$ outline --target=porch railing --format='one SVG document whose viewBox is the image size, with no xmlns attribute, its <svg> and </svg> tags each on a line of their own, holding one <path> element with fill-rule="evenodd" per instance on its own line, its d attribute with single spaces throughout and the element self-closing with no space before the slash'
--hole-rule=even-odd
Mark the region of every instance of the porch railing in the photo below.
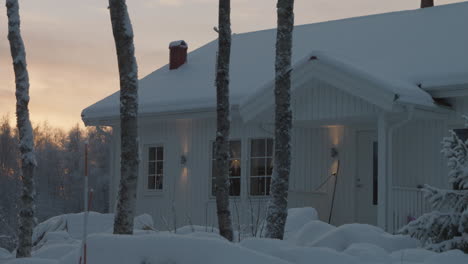
<svg viewBox="0 0 468 264">
<path fill-rule="evenodd" d="M 393 187 L 393 223 L 392 230 L 394 234 L 401 228 L 407 224 L 411 221 L 414 220 L 423 214 L 430 211 L 430 205 L 425 201 L 423 190 L 418 188 L 398 187 Z"/>
</svg>

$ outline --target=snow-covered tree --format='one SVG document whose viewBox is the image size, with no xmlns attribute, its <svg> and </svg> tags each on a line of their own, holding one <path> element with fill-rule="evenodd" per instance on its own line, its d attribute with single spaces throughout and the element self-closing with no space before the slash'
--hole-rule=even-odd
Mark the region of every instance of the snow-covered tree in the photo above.
<svg viewBox="0 0 468 264">
<path fill-rule="evenodd" d="M 139 158 L 138 141 L 138 81 L 137 64 L 134 52 L 135 52 L 133 39 L 134 35 L 125 0 L 109 0 L 109 7 L 113 33 L 114 37 L 117 54 L 120 80 L 120 117 L 121 139 L 121 176 L 117 207 L 114 222 L 114 234 L 133 234 L 133 222 L 135 213 Z"/>
<path fill-rule="evenodd" d="M 290 106 L 290 93 L 291 81 L 290 77 L 291 69 L 292 43 L 294 23 L 294 0 L 278 0 L 277 7 L 277 28 L 276 51 L 275 74 L 275 145 L 274 168 L 271 185 L 271 193 L 272 199 L 268 210 L 266 232 L 267 237 L 272 238 L 283 239 L 284 231 L 287 215 L 287 208 L 290 170 L 291 162 L 291 140 L 292 112 Z"/>
<path fill-rule="evenodd" d="M 411 222 L 400 230 L 401 233 L 408 234 L 421 240 L 426 248 L 439 252 L 455 249 L 459 249 L 468 254 L 468 150 L 467 143 L 460 139 L 454 131 L 451 131 L 451 135 L 443 139 L 443 147 L 442 152 L 447 159 L 450 171 L 448 176 L 449 180 L 453 187 L 451 190 L 444 190 L 426 185 L 424 189 L 426 199 L 431 205 L 434 211 L 423 215 L 416 220 Z"/>
<path fill-rule="evenodd" d="M 21 177 L 23 185 L 21 196 L 21 203 L 19 215 L 19 224 L 17 257 L 31 257 L 32 233 L 35 222 L 34 219 L 34 198 L 35 194 L 34 179 L 34 170 L 37 164 L 34 152 L 34 143 L 32 126 L 30 121 L 28 105 L 29 103 L 29 78 L 27 68 L 25 49 L 20 30 L 20 26 L 19 5 L 18 0 L 6 0 L 7 13 L 8 19 L 8 37 L 15 75 L 16 91 L 16 105 L 17 127 L 19 132 L 21 159 Z"/>
<path fill-rule="evenodd" d="M 217 128 L 215 146 L 216 168 L 216 199 L 218 223 L 220 234 L 231 242 L 233 239 L 233 234 L 231 214 L 229 207 L 229 155 L 230 113 L 229 90 L 229 74 L 231 43 L 230 12 L 230 0 L 219 0 L 219 11 L 218 48 L 216 70 L 217 109 Z"/>
</svg>

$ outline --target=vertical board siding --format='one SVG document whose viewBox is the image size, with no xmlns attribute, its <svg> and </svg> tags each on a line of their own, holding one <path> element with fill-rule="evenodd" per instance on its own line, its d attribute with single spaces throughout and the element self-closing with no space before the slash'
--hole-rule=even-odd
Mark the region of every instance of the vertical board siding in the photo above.
<svg viewBox="0 0 468 264">
<path fill-rule="evenodd" d="M 324 82 L 318 80 L 314 80 L 293 92 L 292 101 L 292 108 L 295 115 L 295 120 L 313 120 L 334 119 L 338 119 L 354 117 L 371 116 L 378 114 L 380 110 L 378 107 L 363 100 L 340 90 Z"/>
<path fill-rule="evenodd" d="M 137 210 L 137 214 L 146 213 L 152 215 L 156 226 L 161 229 L 171 229 L 189 224 L 217 226 L 215 202 L 211 194 L 211 145 L 215 137 L 215 121 L 211 119 L 201 119 L 191 120 L 179 120 L 161 121 L 151 124 L 142 124 L 140 128 L 141 158 Z M 313 206 L 318 210 L 321 219 L 326 220 L 329 214 L 334 178 L 330 179 L 324 187 L 319 190 L 317 188 L 331 173 L 332 160 L 330 156 L 332 146 L 337 147 L 340 153 L 341 167 L 336 195 L 333 223 L 338 224 L 353 222 L 353 188 L 349 188 L 354 182 L 354 131 L 348 128 L 335 126 L 323 128 L 294 127 L 292 136 L 293 146 L 289 207 Z M 260 197 L 249 197 L 249 146 L 251 138 L 273 137 L 272 126 L 264 126 L 257 124 L 247 125 L 235 120 L 232 125 L 231 138 L 242 140 L 242 160 L 241 197 L 231 201 L 231 209 L 234 225 L 248 231 L 259 229 L 259 223 L 265 218 L 268 199 Z M 153 144 L 163 144 L 165 148 L 164 167 L 164 190 L 160 192 L 146 191 L 146 147 Z M 112 197 L 116 198 L 118 189 L 118 166 L 120 158 L 114 157 L 115 176 L 112 182 Z M 180 163 L 181 155 L 185 155 L 187 159 L 186 169 Z M 119 150 L 118 140 L 115 146 L 116 154 Z"/>
<path fill-rule="evenodd" d="M 171 229 L 189 224 L 204 225 L 216 227 L 216 208 L 214 199 L 210 196 L 211 158 L 211 145 L 215 135 L 215 119 L 180 120 L 160 121 L 150 124 L 141 125 L 140 141 L 142 146 L 150 144 L 163 144 L 165 148 L 164 179 L 164 192 L 155 194 L 145 190 L 146 178 L 145 179 L 144 147 L 142 147 L 137 210 L 139 214 L 148 213 L 153 216 L 156 226 L 161 229 Z M 322 220 L 328 220 L 335 177 L 331 178 L 323 188 L 316 189 L 331 173 L 332 160 L 330 156 L 331 148 L 336 147 L 339 153 L 340 165 L 332 223 L 336 225 L 353 222 L 355 207 L 356 141 L 356 133 L 360 128 L 344 126 L 316 127 L 294 126 L 292 140 L 293 147 L 289 207 L 311 206 L 317 209 Z M 443 136 L 447 135 L 448 125 L 443 121 L 418 120 L 397 129 L 394 135 L 394 198 L 398 188 L 414 188 L 421 184 L 430 184 L 443 187 L 447 186 L 447 174 L 446 162 L 440 153 L 440 143 Z M 257 230 L 266 213 L 267 199 L 248 196 L 249 155 L 249 140 L 253 138 L 273 137 L 272 126 L 253 124 L 245 124 L 236 119 L 232 125 L 231 138 L 242 140 L 242 160 L 241 197 L 230 202 L 234 226 L 245 231 Z M 113 158 L 114 164 L 114 175 L 111 186 L 111 208 L 113 208 L 118 189 L 119 167 L 120 156 L 115 154 Z M 405 210 L 418 211 L 419 207 L 407 207 L 395 199 L 395 214 L 398 213 L 398 223 L 401 224 L 405 215 L 416 214 Z M 186 169 L 180 163 L 181 155 L 186 155 L 187 159 Z M 119 153 L 119 144 L 117 139 L 114 148 L 115 153 Z M 119 129 L 115 129 L 115 139 L 119 138 Z"/>
<path fill-rule="evenodd" d="M 415 121 L 397 130 L 394 136 L 394 151 L 393 155 L 394 167 L 394 185 L 397 186 L 411 188 L 416 188 L 420 185 L 429 184 L 441 187 L 447 186 L 447 173 L 446 162 L 441 153 L 441 142 L 444 136 L 448 135 L 448 128 L 445 122 L 440 120 L 423 120 L 419 121 Z"/>
</svg>

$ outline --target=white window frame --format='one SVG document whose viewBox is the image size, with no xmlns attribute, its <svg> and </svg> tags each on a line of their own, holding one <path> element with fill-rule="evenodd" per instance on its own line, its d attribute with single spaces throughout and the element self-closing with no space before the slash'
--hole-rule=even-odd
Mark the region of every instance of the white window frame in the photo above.
<svg viewBox="0 0 468 264">
<path fill-rule="evenodd" d="M 247 166 L 248 173 L 247 184 L 248 186 L 247 195 L 252 198 L 255 199 L 267 198 L 271 196 L 271 192 L 270 194 L 266 194 L 267 192 L 266 187 L 267 189 L 266 179 L 270 177 L 270 186 L 273 172 L 273 164 L 272 169 L 272 174 L 270 175 L 263 175 L 265 176 L 256 175 L 252 176 L 251 173 L 252 159 L 256 159 L 254 158 L 260 159 L 262 158 L 266 160 L 265 163 L 270 157 L 273 163 L 274 163 L 274 146 L 275 146 L 273 137 L 265 136 L 266 137 L 261 137 L 249 138 L 248 141 L 248 168 Z M 271 156 L 258 156 L 253 157 L 251 156 L 252 150 L 252 142 L 255 140 L 264 140 L 267 142 L 268 139 L 272 140 L 272 154 Z M 260 194 L 256 195 L 252 194 L 251 189 L 252 188 L 251 183 L 251 179 L 253 178 L 265 178 L 265 194 Z M 267 151 L 268 147 L 266 143 L 265 148 L 265 154 L 267 155 Z"/>
<path fill-rule="evenodd" d="M 160 194 L 164 192 L 166 185 L 167 178 L 166 177 L 166 164 L 165 160 L 167 155 L 166 150 L 164 144 L 149 144 L 151 145 L 146 145 L 144 149 L 145 150 L 144 163 L 144 179 L 143 183 L 144 185 L 144 189 L 149 193 Z M 149 179 L 150 175 L 149 170 L 149 163 L 151 162 L 155 162 L 155 168 L 157 171 L 157 164 L 158 162 L 162 162 L 162 188 L 160 189 L 154 188 L 156 189 L 150 189 L 149 186 Z M 156 148 L 156 160 L 152 161 L 149 160 L 149 152 L 151 148 Z M 163 150 L 163 158 L 162 160 L 158 159 L 157 154 L 157 148 L 159 148 L 160 146 Z M 155 188 L 156 186 L 156 182 L 157 174 L 154 174 L 155 180 Z"/>
<path fill-rule="evenodd" d="M 243 147 L 243 142 L 244 141 L 239 138 L 231 138 L 233 139 L 229 139 L 229 141 L 237 141 L 239 142 L 241 147 L 240 156 L 239 161 L 240 159 L 240 164 L 241 168 L 240 172 L 240 176 L 230 177 L 229 175 L 229 178 L 238 178 L 240 182 L 240 188 L 239 195 L 234 196 L 230 195 L 229 196 L 230 199 L 240 199 L 242 195 L 243 172 L 244 172 L 245 163 L 243 159 L 243 151 L 244 145 Z M 213 163 L 215 159 L 213 151 L 213 147 L 215 142 L 215 140 L 211 140 L 210 143 L 210 149 L 209 178 L 209 198 L 214 200 L 215 196 L 212 191 L 213 189 Z M 231 161 L 231 158 L 228 160 Z"/>
</svg>

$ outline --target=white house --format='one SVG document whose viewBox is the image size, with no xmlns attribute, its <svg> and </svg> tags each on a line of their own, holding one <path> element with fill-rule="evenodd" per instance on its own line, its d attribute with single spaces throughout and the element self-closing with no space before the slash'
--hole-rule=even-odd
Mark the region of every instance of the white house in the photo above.
<svg viewBox="0 0 468 264">
<path fill-rule="evenodd" d="M 331 222 L 336 225 L 352 222 L 371 223 L 393 231 L 424 211 L 426 207 L 419 187 L 426 183 L 438 186 L 446 186 L 446 162 L 440 154 L 440 141 L 450 128 L 464 128 L 461 113 L 468 113 L 468 2 L 436 7 L 297 26 L 294 31 L 292 86 L 293 130 L 292 141 L 293 154 L 290 184 L 289 207 L 311 206 L 316 208 L 323 220 L 328 220 L 331 211 Z M 218 44 L 215 40 L 186 55 L 187 44 L 181 41 L 170 44 L 171 62 L 140 80 L 139 99 L 139 136 L 141 156 L 137 212 L 151 214 L 160 228 L 190 224 L 216 225 L 215 201 L 212 195 L 212 145 L 215 138 L 215 58 Z M 272 165 L 274 86 L 274 48 L 276 29 L 233 35 L 231 71 L 232 138 L 231 203 L 234 224 L 243 228 L 257 227 L 257 218 L 263 218 L 268 197 Z M 111 126 L 114 130 L 111 191 L 111 204 L 115 202 L 119 181 L 119 96 L 118 92 L 82 110 L 85 125 Z M 333 174 L 339 159 L 339 166 L 336 178 Z M 331 204 L 335 194 L 333 210 Z"/>
</svg>

